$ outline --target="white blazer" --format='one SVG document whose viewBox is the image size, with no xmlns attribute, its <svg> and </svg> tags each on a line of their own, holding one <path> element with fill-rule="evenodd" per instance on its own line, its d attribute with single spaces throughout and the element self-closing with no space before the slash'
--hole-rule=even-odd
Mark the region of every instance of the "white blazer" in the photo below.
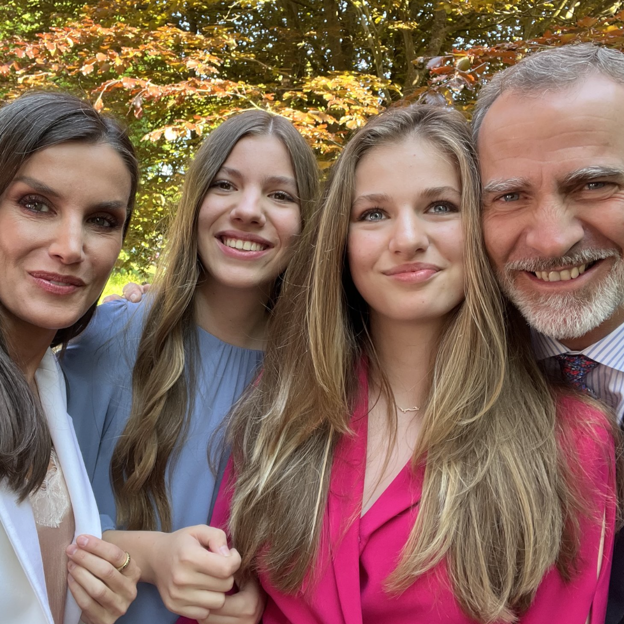
<svg viewBox="0 0 624 624">
<path fill-rule="evenodd" d="M 49 606 L 38 536 L 31 507 L 28 499 L 19 504 L 16 495 L 4 486 L 0 486 L 0 621 L 4 624 L 54 624 Z M 66 387 L 60 368 L 52 351 L 48 349 L 37 371 L 35 377 L 44 411 L 48 421 L 54 446 L 65 478 L 74 512 L 76 536 L 86 534 L 101 537 L 100 521 L 96 503 L 77 442 L 72 422 L 67 412 Z M 81 611 L 68 589 L 65 613 L 64 624 L 79 624 Z"/>
</svg>

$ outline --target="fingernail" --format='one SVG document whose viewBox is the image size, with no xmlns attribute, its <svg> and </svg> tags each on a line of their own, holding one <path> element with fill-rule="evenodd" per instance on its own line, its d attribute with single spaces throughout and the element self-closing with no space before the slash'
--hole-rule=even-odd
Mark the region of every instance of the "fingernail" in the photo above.
<svg viewBox="0 0 624 624">
<path fill-rule="evenodd" d="M 71 544 L 67 549 L 67 552 L 69 556 L 73 556 L 75 554 L 78 549 L 78 548 L 75 544 Z"/>
<path fill-rule="evenodd" d="M 130 295 L 130 300 L 133 302 L 138 302 L 139 298 L 138 294 L 134 293 Z"/>
<path fill-rule="evenodd" d="M 68 564 L 68 568 L 70 571 L 74 569 L 75 568 L 75 564 L 74 563 L 70 561 Z"/>
<path fill-rule="evenodd" d="M 79 536 L 76 540 L 77 544 L 82 547 L 86 547 L 88 545 L 89 541 L 87 537 L 85 536 Z"/>
<path fill-rule="evenodd" d="M 218 552 L 223 555 L 229 557 L 230 555 L 230 551 L 228 547 L 224 545 L 220 547 L 219 546 Z"/>
</svg>

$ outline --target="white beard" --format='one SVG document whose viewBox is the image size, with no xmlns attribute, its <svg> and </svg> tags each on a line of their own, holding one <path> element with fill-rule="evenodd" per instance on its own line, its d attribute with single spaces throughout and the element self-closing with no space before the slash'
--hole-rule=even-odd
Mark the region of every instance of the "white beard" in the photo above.
<svg viewBox="0 0 624 624">
<path fill-rule="evenodd" d="M 519 309 L 531 327 L 543 334 L 559 340 L 580 338 L 602 324 L 612 316 L 624 302 L 624 259 L 614 250 L 585 250 L 573 256 L 549 260 L 528 260 L 511 263 L 498 275 L 502 289 L 509 298 Z M 542 295 L 517 289 L 513 277 L 514 271 L 548 271 L 563 266 L 578 265 L 609 257 L 617 258 L 608 275 L 599 282 L 594 281 L 581 290 L 571 293 Z"/>
</svg>

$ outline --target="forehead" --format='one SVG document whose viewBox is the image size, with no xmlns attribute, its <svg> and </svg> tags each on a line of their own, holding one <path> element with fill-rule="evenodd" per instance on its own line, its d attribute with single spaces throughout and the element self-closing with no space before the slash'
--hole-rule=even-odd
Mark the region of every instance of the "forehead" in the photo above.
<svg viewBox="0 0 624 624">
<path fill-rule="evenodd" d="M 419 187 L 452 186 L 460 189 L 460 178 L 458 169 L 452 159 L 444 153 L 429 140 L 413 135 L 401 141 L 382 144 L 367 151 L 358 163 L 355 172 L 355 189 L 356 195 L 372 191 L 382 186 L 394 189 L 396 193 L 403 189 L 412 191 Z"/>
<path fill-rule="evenodd" d="M 250 135 L 242 138 L 236 143 L 225 162 L 223 166 L 236 168 L 241 174 L 249 174 L 258 173 L 264 175 L 287 175 L 294 176 L 290 155 L 284 143 L 274 135 Z"/>
<path fill-rule="evenodd" d="M 89 195 L 105 193 L 127 198 L 131 183 L 130 173 L 122 157 L 112 146 L 104 142 L 93 143 L 83 142 L 66 142 L 37 151 L 25 161 L 17 173 L 16 178 L 29 177 L 43 182 L 64 195 L 80 194 Z"/>
<path fill-rule="evenodd" d="M 479 134 L 478 147 L 483 183 L 487 184 L 495 179 L 520 178 L 540 180 L 580 168 L 597 165 L 622 167 L 624 160 L 624 108 L 621 104 L 624 99 L 624 87 L 601 75 L 593 75 L 565 89 L 528 96 L 512 91 L 505 92 L 496 100 L 485 116 Z"/>
</svg>

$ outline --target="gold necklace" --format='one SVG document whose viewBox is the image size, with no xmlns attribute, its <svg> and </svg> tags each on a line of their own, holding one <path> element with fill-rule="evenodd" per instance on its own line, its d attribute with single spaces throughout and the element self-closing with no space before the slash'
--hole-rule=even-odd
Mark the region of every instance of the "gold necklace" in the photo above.
<svg viewBox="0 0 624 624">
<path fill-rule="evenodd" d="M 410 408 L 403 408 L 397 405 L 396 406 L 402 413 L 415 412 L 419 411 L 419 407 L 418 406 L 414 406 Z"/>
</svg>

